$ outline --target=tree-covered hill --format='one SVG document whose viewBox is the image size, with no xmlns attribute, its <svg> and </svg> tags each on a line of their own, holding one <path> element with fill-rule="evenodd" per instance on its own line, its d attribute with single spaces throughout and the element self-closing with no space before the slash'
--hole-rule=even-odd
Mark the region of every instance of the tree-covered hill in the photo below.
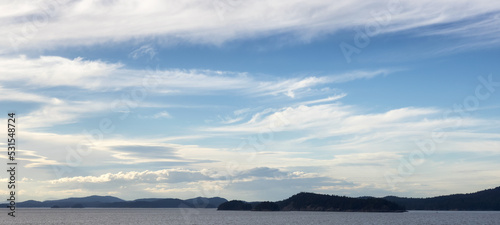
<svg viewBox="0 0 500 225">
<path fill-rule="evenodd" d="M 442 196 L 427 198 L 405 198 L 392 196 L 388 196 L 383 199 L 405 206 L 409 210 L 481 210 L 485 211 L 492 210 L 500 210 L 500 186 L 493 189 L 489 189 L 473 193 L 465 194 L 457 194 Z"/>
<path fill-rule="evenodd" d="M 241 201 L 231 201 L 224 203 L 219 206 L 218 210 L 243 210 L 266 211 L 339 211 L 362 212 L 404 212 L 405 209 L 395 203 L 387 201 L 388 200 L 377 198 L 358 198 L 344 197 L 332 195 L 328 195 L 302 192 L 282 201 L 274 202 L 262 202 L 252 207 L 251 204 Z"/>
<path fill-rule="evenodd" d="M 342 196 L 308 193 L 302 192 L 282 201 L 277 202 L 281 209 L 285 211 L 346 211 L 369 212 L 404 212 L 405 208 L 381 198 L 354 198 Z"/>
</svg>

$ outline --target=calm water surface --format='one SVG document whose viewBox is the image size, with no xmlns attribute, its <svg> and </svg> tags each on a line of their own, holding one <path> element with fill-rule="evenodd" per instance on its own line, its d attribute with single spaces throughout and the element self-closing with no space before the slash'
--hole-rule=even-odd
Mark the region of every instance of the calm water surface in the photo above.
<svg viewBox="0 0 500 225">
<path fill-rule="evenodd" d="M 217 211 L 213 209 L 105 209 L 87 208 L 85 209 L 18 209 L 16 218 L 9 218 L 5 210 L 0 224 L 125 224 L 169 224 L 176 225 L 180 224 L 203 225 L 247 224 L 251 225 L 278 224 L 308 224 L 312 225 L 329 224 L 399 224 L 404 225 L 419 224 L 500 224 L 500 212 L 459 212 L 437 211 L 412 211 L 404 213 L 362 213 L 340 212 L 262 212 L 240 211 Z"/>
</svg>

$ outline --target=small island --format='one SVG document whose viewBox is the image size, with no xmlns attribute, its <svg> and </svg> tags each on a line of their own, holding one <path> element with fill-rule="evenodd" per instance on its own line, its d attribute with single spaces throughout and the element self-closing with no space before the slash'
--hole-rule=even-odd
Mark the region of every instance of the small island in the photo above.
<svg viewBox="0 0 500 225">
<path fill-rule="evenodd" d="M 347 212 L 406 212 L 405 207 L 399 205 L 381 198 L 367 197 L 369 198 L 354 198 L 342 196 L 318 194 L 302 192 L 282 201 L 270 202 L 269 201 L 251 204 L 243 201 L 235 200 L 223 203 L 218 207 L 218 210 L 241 210 L 264 211 L 324 211 Z"/>
</svg>

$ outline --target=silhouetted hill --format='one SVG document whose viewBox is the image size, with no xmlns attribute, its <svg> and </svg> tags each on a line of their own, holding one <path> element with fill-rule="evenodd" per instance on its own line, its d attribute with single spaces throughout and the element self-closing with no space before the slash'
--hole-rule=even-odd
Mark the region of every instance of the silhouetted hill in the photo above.
<svg viewBox="0 0 500 225">
<path fill-rule="evenodd" d="M 287 211 L 346 211 L 369 212 L 404 212 L 405 209 L 395 203 L 387 201 L 388 200 L 377 198 L 369 198 L 363 199 L 337 196 L 333 195 L 327 195 L 302 192 L 282 201 L 274 202 L 262 202 L 256 205 L 252 205 L 246 202 L 234 200 L 221 204 L 218 208 L 218 210 L 243 210 L 266 211 L 280 211 L 278 210 Z"/>
<path fill-rule="evenodd" d="M 24 202 L 18 203 L 17 202 L 18 206 L 31 207 L 42 207 L 43 203 L 39 201 L 31 200 L 29 200 Z M 2 206 L 4 205 L 6 204 L 2 204 Z"/>
<path fill-rule="evenodd" d="M 81 204 L 86 207 L 98 207 L 104 203 L 119 202 L 124 202 L 124 200 L 111 196 L 98 196 L 94 195 L 94 196 L 83 197 L 79 198 L 70 198 L 58 200 L 48 200 L 43 202 L 30 200 L 23 202 L 17 203 L 17 206 L 22 207 L 49 207 L 58 206 L 64 208 L 72 207 L 76 204 Z"/>
<path fill-rule="evenodd" d="M 485 211 L 490 210 L 500 210 L 500 186 L 493 189 L 489 189 L 469 194 L 457 194 L 427 198 L 405 198 L 392 196 L 388 196 L 383 199 L 405 206 L 409 210 L 481 210 Z"/>
<path fill-rule="evenodd" d="M 328 195 L 302 192 L 282 201 L 277 202 L 277 203 L 283 211 L 347 211 L 370 212 L 404 212 L 405 208 L 399 205 L 380 198 L 365 198 L 363 199 L 332 195 Z"/>
</svg>

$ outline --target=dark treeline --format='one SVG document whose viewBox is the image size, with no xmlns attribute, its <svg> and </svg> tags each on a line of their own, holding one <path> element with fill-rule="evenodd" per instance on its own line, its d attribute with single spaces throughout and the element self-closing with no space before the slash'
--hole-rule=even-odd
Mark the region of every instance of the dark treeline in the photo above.
<svg viewBox="0 0 500 225">
<path fill-rule="evenodd" d="M 465 194 L 457 194 L 427 198 L 406 198 L 390 196 L 383 198 L 406 207 L 407 210 L 486 210 L 484 211 L 493 210 L 500 210 L 500 187 L 480 191 L 475 193 Z"/>
</svg>

